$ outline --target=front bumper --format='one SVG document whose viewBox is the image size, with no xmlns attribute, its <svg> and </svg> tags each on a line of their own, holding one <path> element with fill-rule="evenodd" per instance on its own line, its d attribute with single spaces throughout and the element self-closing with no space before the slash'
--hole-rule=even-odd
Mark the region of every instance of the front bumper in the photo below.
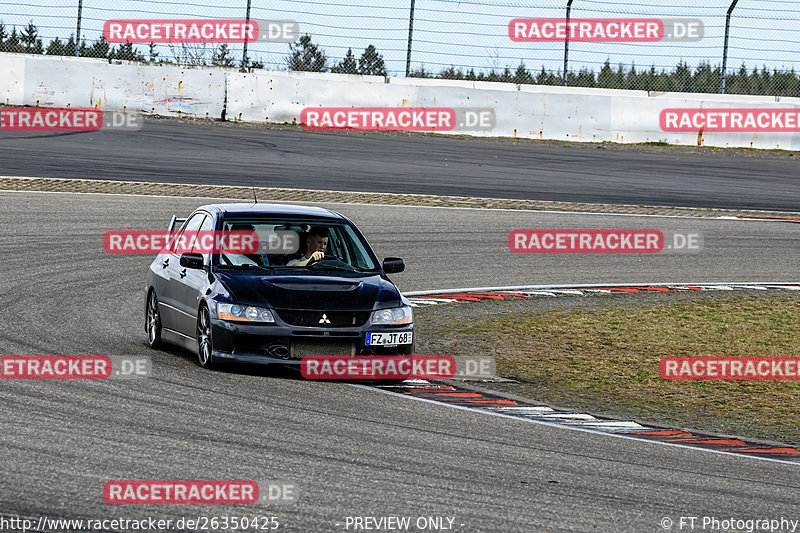
<svg viewBox="0 0 800 533">
<path fill-rule="evenodd" d="M 367 332 L 414 332 L 413 324 L 398 326 L 371 326 L 324 328 L 317 328 L 287 325 L 278 323 L 272 324 L 245 324 L 216 319 L 212 319 L 212 340 L 214 348 L 213 355 L 216 359 L 258 364 L 272 364 L 299 365 L 302 357 L 313 355 L 371 355 L 378 356 L 401 355 L 413 355 L 415 343 L 403 345 L 375 347 L 365 345 Z"/>
</svg>

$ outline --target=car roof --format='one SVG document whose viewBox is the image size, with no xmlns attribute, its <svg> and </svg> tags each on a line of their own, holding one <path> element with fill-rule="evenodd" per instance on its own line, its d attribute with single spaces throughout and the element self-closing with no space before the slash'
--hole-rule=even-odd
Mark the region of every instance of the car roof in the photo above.
<svg viewBox="0 0 800 533">
<path fill-rule="evenodd" d="M 293 205 L 289 204 L 233 203 L 227 204 L 210 204 L 202 206 L 198 208 L 223 217 L 232 216 L 239 216 L 258 215 L 288 217 L 292 216 L 322 218 L 340 221 L 346 220 L 344 216 L 334 211 L 319 207 Z"/>
</svg>

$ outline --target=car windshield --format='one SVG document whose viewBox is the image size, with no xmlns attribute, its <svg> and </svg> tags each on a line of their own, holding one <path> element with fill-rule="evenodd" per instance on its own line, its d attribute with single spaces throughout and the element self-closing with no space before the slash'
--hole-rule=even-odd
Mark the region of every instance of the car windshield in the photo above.
<svg viewBox="0 0 800 533">
<path fill-rule="evenodd" d="M 258 237 L 258 249 L 251 253 L 232 253 L 223 247 L 220 251 L 219 258 L 214 261 L 220 268 L 243 269 L 261 269 L 332 270 L 352 272 L 369 271 L 377 271 L 379 267 L 368 250 L 368 245 L 350 225 L 342 222 L 253 218 L 224 218 L 222 225 L 222 232 L 255 232 Z"/>
</svg>

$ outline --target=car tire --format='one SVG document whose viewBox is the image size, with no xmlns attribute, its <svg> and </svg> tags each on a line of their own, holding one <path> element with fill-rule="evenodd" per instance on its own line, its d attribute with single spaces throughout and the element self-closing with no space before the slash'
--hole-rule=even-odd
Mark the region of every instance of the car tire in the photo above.
<svg viewBox="0 0 800 533">
<path fill-rule="evenodd" d="M 199 308 L 196 335 L 198 351 L 198 362 L 201 367 L 208 369 L 214 368 L 215 364 L 213 353 L 213 346 L 210 315 L 207 306 L 203 305 Z"/>
<path fill-rule="evenodd" d="M 149 294 L 147 302 L 145 327 L 147 334 L 147 343 L 148 347 L 155 349 L 162 347 L 163 343 L 161 337 L 162 327 L 158 301 L 155 291 L 151 290 Z"/>
</svg>

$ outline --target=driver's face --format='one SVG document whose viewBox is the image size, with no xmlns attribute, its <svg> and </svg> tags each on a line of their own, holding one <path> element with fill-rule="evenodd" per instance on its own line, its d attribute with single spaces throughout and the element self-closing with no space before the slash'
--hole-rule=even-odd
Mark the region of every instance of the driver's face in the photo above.
<svg viewBox="0 0 800 533">
<path fill-rule="evenodd" d="M 328 242 L 328 237 L 309 236 L 307 240 L 308 254 L 313 253 L 317 251 L 325 252 Z"/>
</svg>

